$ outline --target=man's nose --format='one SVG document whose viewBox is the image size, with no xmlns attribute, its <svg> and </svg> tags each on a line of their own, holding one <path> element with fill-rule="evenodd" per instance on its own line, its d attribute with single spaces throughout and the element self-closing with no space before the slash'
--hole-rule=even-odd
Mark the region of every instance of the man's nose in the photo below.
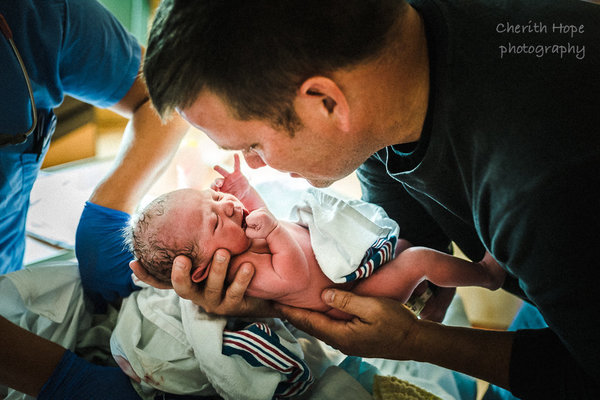
<svg viewBox="0 0 600 400">
<path fill-rule="evenodd" d="M 243 155 L 245 160 L 247 164 L 250 168 L 255 169 L 263 167 L 267 165 L 264 161 L 258 154 L 249 152 L 244 152 Z"/>
</svg>

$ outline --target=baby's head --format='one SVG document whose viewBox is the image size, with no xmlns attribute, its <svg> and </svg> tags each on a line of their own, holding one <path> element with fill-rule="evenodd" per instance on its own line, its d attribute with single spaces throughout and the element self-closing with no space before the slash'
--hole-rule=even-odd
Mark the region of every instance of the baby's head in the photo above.
<svg viewBox="0 0 600 400">
<path fill-rule="evenodd" d="M 163 283 L 170 284 L 173 260 L 180 255 L 186 256 L 192 260 L 192 281 L 197 282 L 204 280 L 208 274 L 214 252 L 221 248 L 226 249 L 233 255 L 242 253 L 250 247 L 250 241 L 245 234 L 245 219 L 247 212 L 241 202 L 232 195 L 214 191 L 210 189 L 200 191 L 192 189 L 181 189 L 161 195 L 148 204 L 139 214 L 133 217 L 125 232 L 125 240 L 134 256 L 150 274 Z"/>
</svg>

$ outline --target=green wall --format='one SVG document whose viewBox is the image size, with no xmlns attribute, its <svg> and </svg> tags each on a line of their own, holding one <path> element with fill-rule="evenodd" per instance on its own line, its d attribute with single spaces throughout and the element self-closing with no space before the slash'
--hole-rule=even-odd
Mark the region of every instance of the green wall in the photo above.
<svg viewBox="0 0 600 400">
<path fill-rule="evenodd" d="M 148 0 L 98 0 L 102 4 L 112 12 L 117 18 L 138 40 L 141 44 L 146 45 L 146 38 L 149 18 L 150 16 L 150 8 Z"/>
</svg>

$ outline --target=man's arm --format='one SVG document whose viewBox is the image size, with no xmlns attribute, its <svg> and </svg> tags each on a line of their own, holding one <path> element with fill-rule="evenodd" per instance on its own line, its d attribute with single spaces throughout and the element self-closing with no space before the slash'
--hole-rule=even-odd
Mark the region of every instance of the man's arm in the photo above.
<svg viewBox="0 0 600 400">
<path fill-rule="evenodd" d="M 302 330 L 313 335 L 345 353 L 351 355 L 402 360 L 413 360 L 431 363 L 467 374 L 487 381 L 504 388 L 509 388 L 509 368 L 514 332 L 489 331 L 445 326 L 434 322 L 417 319 L 415 315 L 399 302 L 390 299 L 363 297 L 344 291 L 328 289 L 323 292 L 324 303 L 357 317 L 349 321 L 334 320 L 320 313 L 278 304 L 274 305 L 290 322 Z"/>
</svg>

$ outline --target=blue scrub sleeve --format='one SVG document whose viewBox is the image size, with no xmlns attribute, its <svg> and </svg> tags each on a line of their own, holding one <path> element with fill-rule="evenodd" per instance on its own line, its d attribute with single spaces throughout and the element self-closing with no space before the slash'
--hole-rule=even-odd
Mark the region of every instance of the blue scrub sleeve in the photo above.
<svg viewBox="0 0 600 400">
<path fill-rule="evenodd" d="M 131 87 L 138 74 L 141 60 L 141 48 L 134 36 L 130 34 L 104 6 L 96 1 L 82 0 L 67 0 L 66 5 L 66 20 L 64 30 L 64 44 L 61 50 L 61 54 L 59 70 L 64 91 L 77 98 L 102 108 L 110 106 L 121 100 Z"/>
<path fill-rule="evenodd" d="M 118 367 L 107 367 L 94 365 L 77 356 L 67 349 L 52 375 L 42 388 L 38 398 L 40 400 L 49 399 L 47 400 L 60 399 L 66 400 L 75 399 L 102 400 L 106 399 L 119 400 L 139 400 L 140 398 L 132 386 L 128 377 Z"/>
<path fill-rule="evenodd" d="M 130 216 L 124 212 L 97 205 L 88 201 L 86 203 L 77 228 L 75 249 L 83 287 L 86 294 L 93 300 L 97 311 L 102 311 L 108 302 L 112 302 L 120 298 L 128 296 L 132 291 L 140 289 L 133 282 L 131 276 L 132 272 L 129 267 L 129 262 L 134 258 L 124 244 L 122 233 L 123 229 L 128 223 Z"/>
</svg>

